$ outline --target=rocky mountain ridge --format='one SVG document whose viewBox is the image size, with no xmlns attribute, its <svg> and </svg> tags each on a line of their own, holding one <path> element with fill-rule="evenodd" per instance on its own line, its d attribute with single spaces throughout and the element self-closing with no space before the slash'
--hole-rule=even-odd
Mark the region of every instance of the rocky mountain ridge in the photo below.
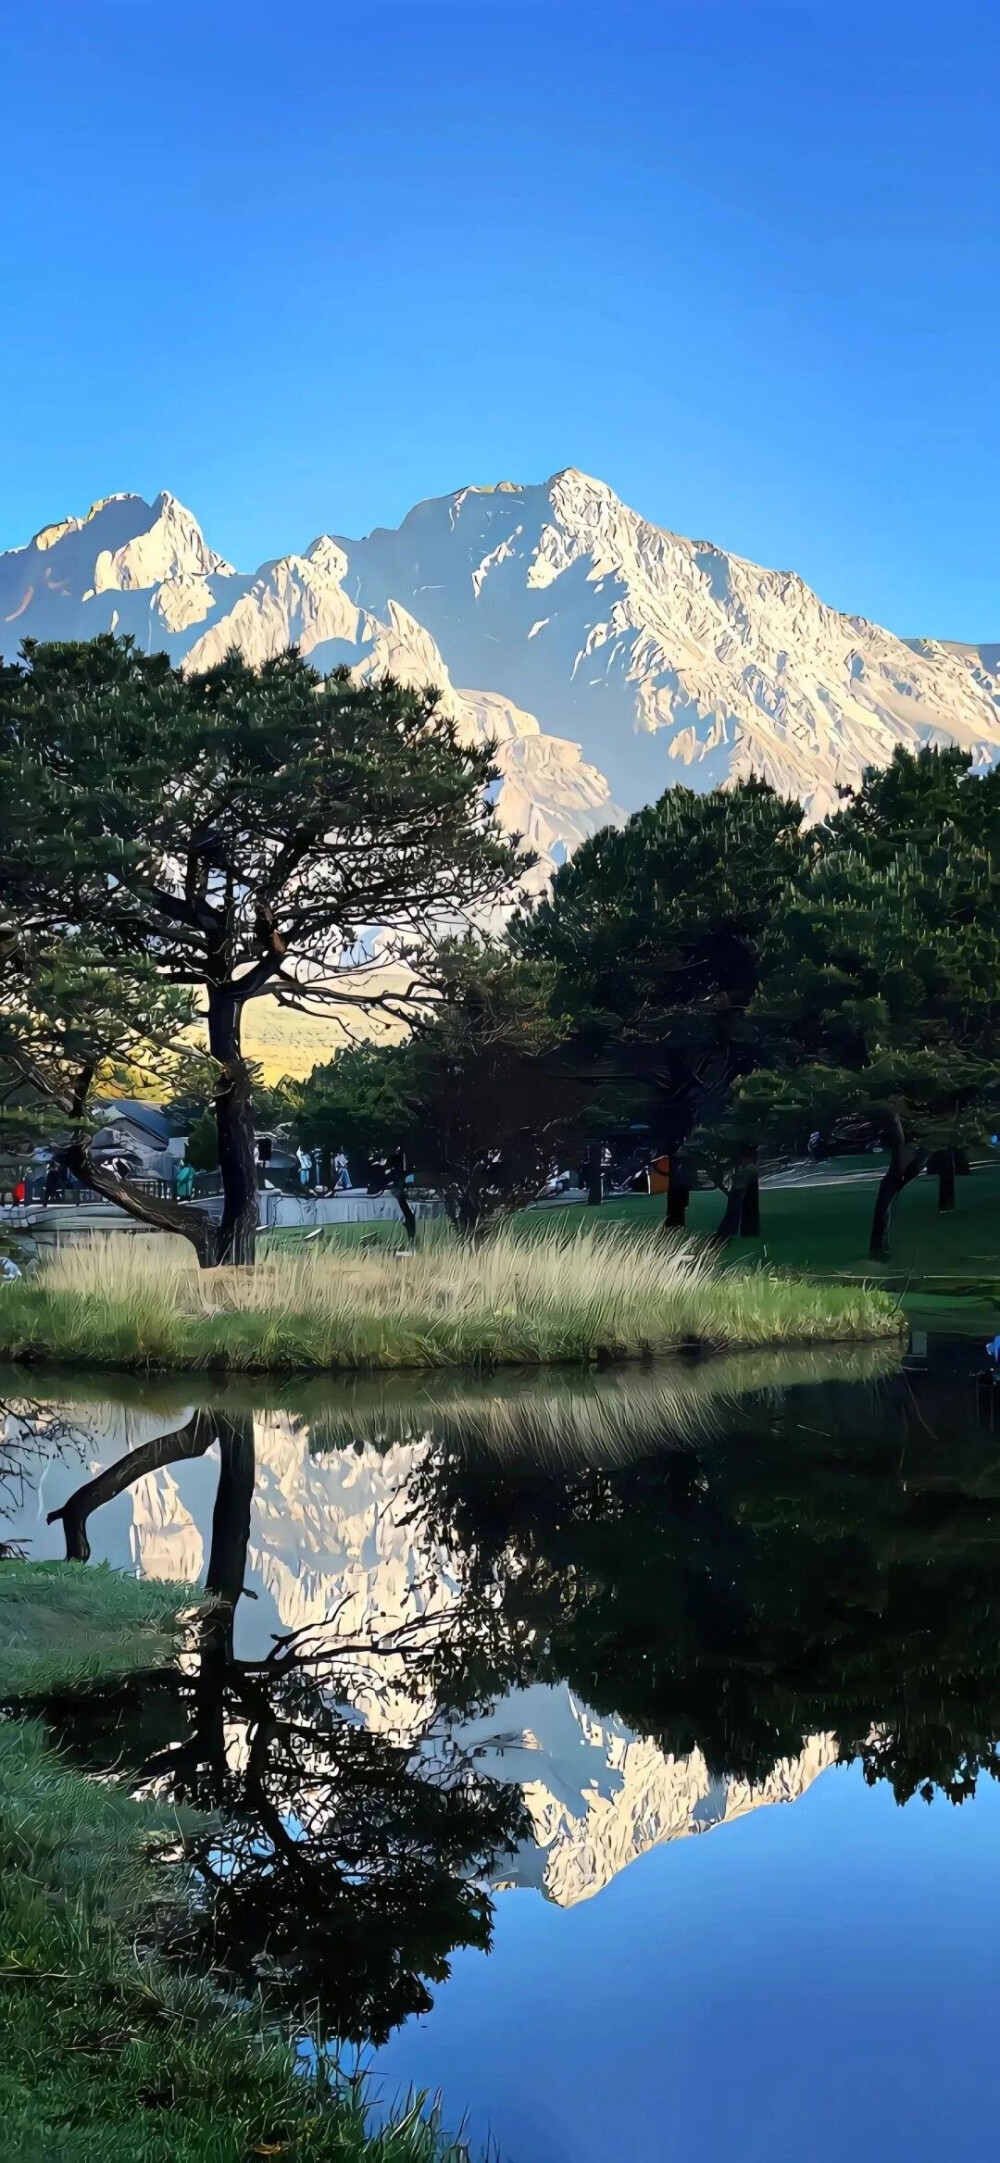
<svg viewBox="0 0 1000 2163">
<path fill-rule="evenodd" d="M 127 493 L 101 499 L 85 514 L 45 525 L 26 545 L 0 553 L 0 656 L 13 659 L 22 639 L 86 638 L 107 630 L 131 634 L 144 651 L 166 650 L 177 665 L 209 666 L 235 645 L 256 665 L 294 642 L 319 670 L 344 664 L 362 681 L 390 669 L 408 684 L 437 684 L 446 709 L 472 740 L 497 742 L 498 816 L 538 857 L 525 883 L 538 890 L 586 837 L 681 781 L 699 790 L 757 773 L 822 818 L 869 765 L 887 762 L 896 744 L 959 743 L 982 765 L 1000 757 L 1000 646 L 904 640 L 868 621 L 831 610 L 792 572 L 767 570 L 711 545 L 667 532 L 632 512 L 605 483 L 570 468 L 532 486 L 467 487 L 417 505 L 396 529 L 379 528 L 359 539 L 323 533 L 304 548 L 242 573 L 209 545 L 192 513 L 165 491 L 151 502 Z M 337 1019 L 302 1018 L 261 1000 L 248 1015 L 245 1043 L 268 1077 L 306 1073 L 344 1041 Z"/>
<path fill-rule="evenodd" d="M 765 569 L 705 542 L 685 539 L 641 518 L 600 481 L 570 468 L 532 486 L 467 487 L 417 505 L 396 529 L 378 528 L 358 540 L 324 533 L 304 549 L 242 574 L 209 546 L 193 516 L 170 495 L 105 497 L 86 514 L 44 527 L 26 546 L 0 555 L 0 646 L 9 657 L 22 637 L 78 637 L 116 628 L 192 667 L 209 665 L 234 643 L 255 663 L 294 640 L 320 669 L 344 662 L 362 679 L 390 666 L 407 681 L 439 683 L 447 707 L 473 735 L 494 734 L 500 745 L 502 817 L 528 834 L 547 874 L 586 834 L 680 780 L 700 789 L 756 772 L 822 817 L 869 764 L 887 761 L 896 743 L 958 742 L 984 765 L 1000 757 L 1000 647 L 907 639 L 826 606 L 794 572 Z"/>
</svg>

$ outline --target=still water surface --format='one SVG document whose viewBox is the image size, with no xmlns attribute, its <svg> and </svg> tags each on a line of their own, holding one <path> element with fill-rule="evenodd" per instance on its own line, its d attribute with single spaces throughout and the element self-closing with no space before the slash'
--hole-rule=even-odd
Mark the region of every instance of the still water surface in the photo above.
<svg viewBox="0 0 1000 2163">
<path fill-rule="evenodd" d="M 178 1670 L 46 1711 L 55 1735 L 85 1763 L 214 1812 L 223 1829 L 191 1841 L 198 1904 L 182 1950 L 268 1997 L 352 2063 L 371 2065 L 376 2098 L 441 2088 L 446 2121 L 512 2163 L 653 2163 L 676 2156 L 936 2163 L 980 2147 L 1000 2102 L 997 1740 L 1000 1735 L 1000 1441 L 977 1401 L 972 1350 L 951 1345 L 914 1370 L 890 1352 L 765 1356 L 573 1381 L 307 1389 L 280 1399 L 231 1392 L 194 1402 L 175 1386 L 0 1381 L 10 1463 L 6 1536 L 32 1556 L 67 1554 L 212 1587 L 221 1603 L 201 1619 Z"/>
</svg>

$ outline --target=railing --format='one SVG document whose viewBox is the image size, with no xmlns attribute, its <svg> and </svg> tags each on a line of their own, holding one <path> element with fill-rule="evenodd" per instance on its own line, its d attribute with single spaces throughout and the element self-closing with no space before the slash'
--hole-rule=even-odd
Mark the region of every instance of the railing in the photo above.
<svg viewBox="0 0 1000 2163">
<path fill-rule="evenodd" d="M 27 1206 L 87 1207 L 106 1202 L 109 1198 L 89 1185 L 66 1179 L 58 1184 L 54 1192 L 47 1195 L 43 1191 L 30 1192 L 26 1198 Z M 176 1199 L 176 1189 L 173 1181 L 152 1175 L 142 1175 L 128 1179 L 130 1187 L 156 1200 L 172 1201 Z M 13 1187 L 0 1190 L 0 1201 L 13 1203 Z"/>
</svg>

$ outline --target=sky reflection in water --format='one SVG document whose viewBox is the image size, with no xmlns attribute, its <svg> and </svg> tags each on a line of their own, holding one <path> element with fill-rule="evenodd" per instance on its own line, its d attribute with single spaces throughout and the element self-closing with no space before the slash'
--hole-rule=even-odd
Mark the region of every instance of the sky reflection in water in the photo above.
<svg viewBox="0 0 1000 2163">
<path fill-rule="evenodd" d="M 320 1994 L 328 2032 L 375 2043 L 382 2091 L 442 2086 L 447 2114 L 517 2163 L 701 2156 L 937 2158 L 966 2151 L 996 2099 L 995 1738 L 1000 1729 L 1000 1441 L 978 1421 L 970 1355 L 961 1347 L 906 1375 L 884 1353 L 744 1362 L 567 1384 L 309 1391 L 283 1407 L 230 1397 L 198 1407 L 161 1388 L 26 1398 L 24 1380 L 0 1386 L 27 1478 L 10 1530 L 35 1555 L 70 1550 L 213 1583 L 227 1600 L 185 1672 L 49 1713 L 59 1738 L 91 1764 L 112 1763 L 226 1815 L 231 1844 L 222 1882 L 200 1855 L 211 1955 L 292 2010 Z"/>
</svg>

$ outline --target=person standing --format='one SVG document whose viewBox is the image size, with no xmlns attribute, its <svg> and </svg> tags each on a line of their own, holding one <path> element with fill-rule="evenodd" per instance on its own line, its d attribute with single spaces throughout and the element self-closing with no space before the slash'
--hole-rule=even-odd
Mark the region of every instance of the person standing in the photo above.
<svg viewBox="0 0 1000 2163">
<path fill-rule="evenodd" d="M 297 1159 L 299 1166 L 299 1186 L 304 1190 L 308 1188 L 312 1177 L 313 1163 L 311 1154 L 300 1145 L 296 1152 Z"/>
</svg>

